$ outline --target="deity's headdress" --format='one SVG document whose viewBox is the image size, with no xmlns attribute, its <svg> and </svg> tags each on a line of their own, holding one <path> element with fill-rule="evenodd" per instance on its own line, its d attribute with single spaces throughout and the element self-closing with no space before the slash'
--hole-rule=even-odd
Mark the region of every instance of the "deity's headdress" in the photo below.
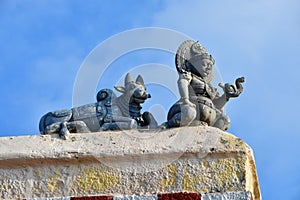
<svg viewBox="0 0 300 200">
<path fill-rule="evenodd" d="M 215 62 L 213 58 L 207 51 L 198 41 L 188 40 L 187 40 L 180 45 L 177 51 L 175 61 L 176 67 L 178 72 L 188 71 L 189 65 L 188 67 L 188 63 L 197 63 L 194 61 L 200 60 L 207 59 L 211 60 L 214 65 Z"/>
</svg>

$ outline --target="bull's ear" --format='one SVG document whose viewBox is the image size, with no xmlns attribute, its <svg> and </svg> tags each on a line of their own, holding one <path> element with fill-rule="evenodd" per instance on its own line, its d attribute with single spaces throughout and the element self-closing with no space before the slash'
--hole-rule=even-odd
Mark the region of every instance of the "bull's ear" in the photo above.
<svg viewBox="0 0 300 200">
<path fill-rule="evenodd" d="M 122 93 L 125 93 L 125 88 L 122 86 L 114 86 L 114 88 L 118 91 Z"/>
<path fill-rule="evenodd" d="M 141 75 L 138 75 L 137 80 L 136 78 L 136 83 L 143 85 L 144 85 L 144 81 Z"/>
<path fill-rule="evenodd" d="M 131 82 L 132 82 L 132 79 L 130 73 L 127 73 L 125 77 L 124 83 L 125 87 Z"/>
</svg>

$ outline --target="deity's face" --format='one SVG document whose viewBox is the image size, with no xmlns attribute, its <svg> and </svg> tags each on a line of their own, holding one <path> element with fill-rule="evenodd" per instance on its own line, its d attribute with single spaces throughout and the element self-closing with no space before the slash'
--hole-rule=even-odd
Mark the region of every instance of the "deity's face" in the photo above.
<svg viewBox="0 0 300 200">
<path fill-rule="evenodd" d="M 206 82 L 210 82 L 212 80 L 213 76 L 213 67 L 214 63 L 210 59 L 206 58 L 201 58 L 203 59 L 197 59 L 192 61 L 191 63 L 194 67 L 197 72 L 197 74 L 201 76 Z"/>
<path fill-rule="evenodd" d="M 211 76 L 212 76 L 213 70 L 213 62 L 209 59 L 203 59 L 202 62 L 202 67 L 198 69 L 199 71 L 199 72 L 203 78 L 207 78 Z"/>
</svg>

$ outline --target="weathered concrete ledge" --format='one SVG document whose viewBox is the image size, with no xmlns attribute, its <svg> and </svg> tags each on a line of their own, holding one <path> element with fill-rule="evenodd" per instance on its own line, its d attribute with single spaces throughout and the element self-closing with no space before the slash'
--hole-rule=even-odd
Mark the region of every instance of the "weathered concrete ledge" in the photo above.
<svg viewBox="0 0 300 200">
<path fill-rule="evenodd" d="M 190 127 L 167 130 L 153 133 L 136 131 L 126 131 L 79 134 L 72 134 L 70 140 L 65 141 L 60 139 L 57 135 L 12 137 L 0 138 L 0 199 L 63 197 L 94 195 L 124 195 L 145 195 L 186 192 L 203 194 L 239 192 L 250 192 L 253 199 L 260 199 L 260 193 L 254 160 L 251 148 L 239 138 L 215 128 L 209 127 Z"/>
</svg>

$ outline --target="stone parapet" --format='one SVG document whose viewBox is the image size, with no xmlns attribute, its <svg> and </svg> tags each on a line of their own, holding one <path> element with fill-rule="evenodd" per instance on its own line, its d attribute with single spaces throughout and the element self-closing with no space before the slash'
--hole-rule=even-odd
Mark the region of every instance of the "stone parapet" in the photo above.
<svg viewBox="0 0 300 200">
<path fill-rule="evenodd" d="M 214 199 L 213 195 L 227 195 L 230 200 L 236 194 L 244 195 L 246 199 L 261 199 L 254 160 L 251 148 L 239 138 L 215 128 L 209 127 L 189 127 L 166 130 L 158 132 L 146 132 L 134 130 L 128 131 L 106 132 L 79 134 L 72 134 L 69 140 L 62 140 L 56 135 L 10 137 L 0 138 L 0 199 L 19 199 L 64 197 L 66 198 L 88 196 L 113 196 L 123 198 L 134 195 L 144 197 L 148 196 L 178 193 L 200 194 L 202 199 Z"/>
</svg>

